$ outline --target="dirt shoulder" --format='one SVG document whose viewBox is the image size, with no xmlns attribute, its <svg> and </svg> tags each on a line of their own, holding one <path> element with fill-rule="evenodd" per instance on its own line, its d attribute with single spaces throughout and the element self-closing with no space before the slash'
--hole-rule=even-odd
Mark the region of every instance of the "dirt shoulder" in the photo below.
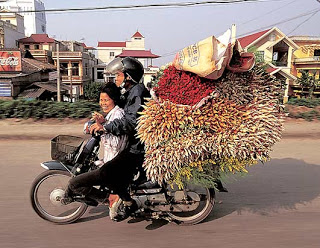
<svg viewBox="0 0 320 248">
<path fill-rule="evenodd" d="M 50 139 L 60 134 L 72 135 L 79 136 L 83 136 L 82 132 L 83 128 L 83 124 L 88 120 L 86 119 L 65 119 L 61 120 L 57 119 L 53 119 L 39 120 L 37 121 L 30 119 L 25 120 L 21 119 L 4 119 L 0 121 L 0 139 L 12 139 L 16 140 L 23 139 L 29 139 L 33 140 L 44 139 Z M 286 118 L 284 125 L 285 129 L 283 133 L 283 139 L 291 139 L 295 138 L 310 139 L 320 139 L 320 121 L 315 121 L 309 122 L 302 119 L 294 119 Z"/>
</svg>

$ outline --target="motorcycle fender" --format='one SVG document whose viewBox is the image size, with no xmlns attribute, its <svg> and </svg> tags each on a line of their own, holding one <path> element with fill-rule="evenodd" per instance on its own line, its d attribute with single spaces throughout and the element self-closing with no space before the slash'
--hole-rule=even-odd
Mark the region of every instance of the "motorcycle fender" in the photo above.
<svg viewBox="0 0 320 248">
<path fill-rule="evenodd" d="M 40 165 L 47 170 L 56 170 L 67 171 L 71 172 L 72 168 L 71 166 L 64 165 L 64 164 L 58 161 L 52 160 L 53 161 L 42 162 Z"/>
</svg>

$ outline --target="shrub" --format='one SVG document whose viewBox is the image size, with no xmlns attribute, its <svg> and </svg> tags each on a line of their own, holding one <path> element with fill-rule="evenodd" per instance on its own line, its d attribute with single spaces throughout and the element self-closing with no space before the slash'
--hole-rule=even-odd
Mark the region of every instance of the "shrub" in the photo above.
<svg viewBox="0 0 320 248">
<path fill-rule="evenodd" d="M 303 98 L 297 99 L 299 98 L 291 98 L 288 102 L 287 104 L 292 105 L 301 106 L 305 106 L 311 108 L 313 108 L 317 106 L 320 106 L 320 99 Z"/>
<path fill-rule="evenodd" d="M 94 82 L 92 83 L 86 84 L 84 87 L 84 95 L 85 99 L 91 100 L 94 101 L 98 101 L 101 88 L 103 87 L 104 83 Z"/>
<path fill-rule="evenodd" d="M 37 119 L 48 118 L 68 118 L 66 117 L 75 118 L 85 118 L 90 116 L 93 111 L 99 111 L 99 107 L 98 103 L 87 101 L 80 101 L 72 103 L 66 102 L 59 102 L 28 100 L 14 100 L 10 101 L 2 100 L 0 102 L 0 118 L 33 118 Z"/>
</svg>

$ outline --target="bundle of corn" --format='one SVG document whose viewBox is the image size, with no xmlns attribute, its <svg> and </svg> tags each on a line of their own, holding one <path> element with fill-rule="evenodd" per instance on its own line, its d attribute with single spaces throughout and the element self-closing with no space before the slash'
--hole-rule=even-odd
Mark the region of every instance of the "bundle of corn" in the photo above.
<svg viewBox="0 0 320 248">
<path fill-rule="evenodd" d="M 200 78 L 196 75 L 188 72 L 176 70 L 173 66 L 169 66 L 163 73 L 158 85 L 154 89 L 159 99 L 150 99 L 146 104 L 138 123 L 138 135 L 145 144 L 146 152 L 144 166 L 149 178 L 160 183 L 165 182 L 173 182 L 182 188 L 184 179 L 208 186 L 214 186 L 214 178 L 218 177 L 220 171 L 231 172 L 246 172 L 246 167 L 254 164 L 259 160 L 264 161 L 268 159 L 272 145 L 280 139 L 282 128 L 281 115 L 278 108 L 281 91 L 280 83 L 258 68 L 246 73 L 236 74 L 227 72 L 223 78 L 215 81 Z M 189 84 L 195 84 L 199 89 L 198 93 L 189 94 L 187 98 L 183 96 L 190 92 L 191 86 Z"/>
</svg>

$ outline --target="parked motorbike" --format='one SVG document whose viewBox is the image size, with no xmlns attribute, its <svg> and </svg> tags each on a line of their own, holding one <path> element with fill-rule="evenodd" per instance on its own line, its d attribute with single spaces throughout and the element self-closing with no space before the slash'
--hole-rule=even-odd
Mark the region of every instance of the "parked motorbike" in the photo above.
<svg viewBox="0 0 320 248">
<path fill-rule="evenodd" d="M 96 134 L 87 140 L 78 137 L 65 135 L 59 135 L 51 140 L 51 156 L 53 160 L 41 163 L 41 166 L 47 170 L 42 173 L 33 181 L 30 193 L 30 197 L 33 209 L 42 218 L 48 221 L 58 224 L 66 224 L 74 222 L 80 218 L 86 211 L 88 207 L 83 196 L 75 196 L 73 202 L 66 205 L 62 202 L 66 188 L 71 177 L 99 168 L 95 163 L 98 159 L 100 144 L 100 135 Z M 143 179 L 138 170 L 128 189 L 134 199 L 140 208 L 134 213 L 133 217 L 141 217 L 149 219 L 153 218 L 157 219 L 161 218 L 181 224 L 188 225 L 199 223 L 207 217 L 213 209 L 215 201 L 215 190 L 194 185 L 187 184 L 183 190 L 179 189 L 175 186 L 165 184 L 161 185 Z M 100 190 L 107 194 L 111 192 L 108 188 L 100 185 Z"/>
</svg>

